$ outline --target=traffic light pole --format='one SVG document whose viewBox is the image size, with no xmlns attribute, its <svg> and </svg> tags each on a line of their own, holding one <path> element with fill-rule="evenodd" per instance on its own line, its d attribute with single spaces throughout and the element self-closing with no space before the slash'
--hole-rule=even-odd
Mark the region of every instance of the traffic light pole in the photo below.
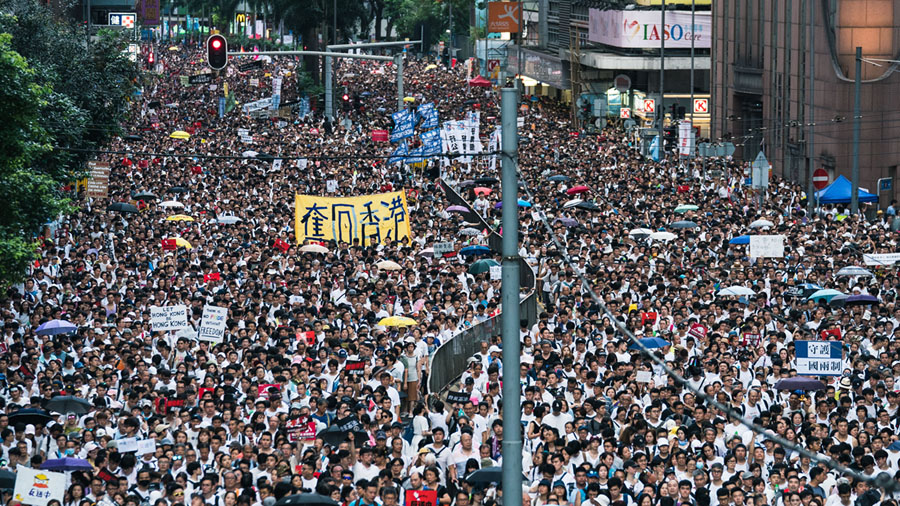
<svg viewBox="0 0 900 506">
<path fill-rule="evenodd" d="M 262 55 L 273 56 L 322 56 L 326 57 L 326 116 L 329 120 L 333 119 L 333 88 L 332 83 L 333 79 L 330 62 L 330 58 L 344 58 L 379 61 L 389 61 L 394 62 L 397 68 L 398 109 L 403 107 L 403 70 L 402 55 L 397 55 L 393 57 L 388 56 L 366 55 L 359 55 L 347 53 L 324 51 L 263 51 L 261 52 L 228 52 L 228 56 L 258 56 Z M 329 107 L 332 113 L 329 116 Z"/>
<path fill-rule="evenodd" d="M 326 56 L 324 64 L 325 66 L 325 115 L 330 121 L 334 116 L 333 90 L 334 86 L 333 68 L 332 57 Z M 350 44 L 334 44 L 326 46 L 326 51 L 330 52 L 336 50 L 377 48 L 402 46 L 423 42 L 420 40 L 415 41 L 379 42 L 372 43 Z M 398 69 L 398 109 L 402 108 L 402 77 Z"/>
</svg>

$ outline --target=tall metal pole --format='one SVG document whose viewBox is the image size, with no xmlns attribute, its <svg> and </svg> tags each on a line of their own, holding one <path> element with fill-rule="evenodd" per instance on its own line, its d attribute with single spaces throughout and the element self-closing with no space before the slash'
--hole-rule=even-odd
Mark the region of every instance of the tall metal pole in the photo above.
<svg viewBox="0 0 900 506">
<path fill-rule="evenodd" d="M 337 24 L 337 0 L 334 0 L 333 5 L 333 43 L 337 45 L 338 39 L 336 26 Z"/>
<path fill-rule="evenodd" d="M 518 217 L 517 194 L 518 188 L 517 165 L 517 88 L 505 87 L 501 91 L 502 157 L 502 279 L 501 291 L 502 301 L 501 318 L 502 322 L 503 400 L 503 414 L 502 467 L 503 505 L 508 506 L 522 506 L 522 469 L 521 410 L 521 384 L 519 380 L 520 354 L 519 317 L 520 289 L 518 243 Z"/>
<path fill-rule="evenodd" d="M 813 179 L 815 168 L 814 132 L 815 126 L 815 107 L 814 96 L 815 74 L 815 1 L 810 1 L 809 26 L 809 66 L 810 70 L 809 81 L 809 122 L 808 155 L 808 164 L 807 207 L 807 216 L 811 218 L 815 210 L 815 189 Z"/>
<path fill-rule="evenodd" d="M 324 63 L 325 67 L 325 116 L 330 121 L 334 119 L 333 92 L 333 70 L 331 57 L 325 57 Z"/>
<path fill-rule="evenodd" d="M 862 52 L 862 48 L 857 45 L 855 56 L 854 108 L 853 141 L 853 152 L 851 182 L 851 214 L 857 214 L 859 204 L 858 200 L 859 186 L 859 152 L 860 130 L 860 108 L 861 74 Z"/>
<path fill-rule="evenodd" d="M 661 44 L 660 49 L 660 73 L 659 77 L 660 85 L 660 98 L 658 106 L 658 135 L 660 135 L 660 141 L 662 144 L 665 112 L 664 99 L 665 77 L 665 36 L 666 30 L 665 26 L 666 20 L 666 0 L 662 0 L 661 5 L 661 27 L 660 40 Z M 661 151 L 664 151 L 663 146 L 660 146 Z"/>
<path fill-rule="evenodd" d="M 448 1 L 449 13 L 449 29 L 448 52 L 448 68 L 452 68 L 453 50 L 453 19 L 452 4 L 452 0 Z"/>
<path fill-rule="evenodd" d="M 403 71 L 403 58 L 402 54 L 399 54 L 394 57 L 394 62 L 397 68 L 397 109 L 402 111 L 403 105 L 404 94 Z"/>
<path fill-rule="evenodd" d="M 694 114 L 693 109 L 694 100 L 695 56 L 695 0 L 691 0 L 691 48 L 690 55 L 691 59 L 690 82 L 690 109 L 691 127 L 694 128 Z M 691 149 L 689 155 L 689 159 L 693 159 L 696 142 L 696 138 L 691 144 Z"/>
</svg>

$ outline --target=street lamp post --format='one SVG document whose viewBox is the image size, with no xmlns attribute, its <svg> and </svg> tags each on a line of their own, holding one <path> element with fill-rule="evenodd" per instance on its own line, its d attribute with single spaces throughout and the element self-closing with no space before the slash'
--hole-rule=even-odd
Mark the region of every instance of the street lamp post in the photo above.
<svg viewBox="0 0 900 506">
<path fill-rule="evenodd" d="M 857 214 L 859 203 L 859 152 L 860 130 L 860 101 L 861 79 L 862 47 L 856 46 L 855 63 L 854 100 L 853 148 L 851 182 L 851 214 Z"/>
</svg>

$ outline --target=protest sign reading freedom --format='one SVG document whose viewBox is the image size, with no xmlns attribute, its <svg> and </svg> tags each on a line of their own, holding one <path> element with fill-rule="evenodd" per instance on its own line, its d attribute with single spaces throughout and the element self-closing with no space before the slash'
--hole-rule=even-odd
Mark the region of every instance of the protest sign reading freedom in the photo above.
<svg viewBox="0 0 900 506">
<path fill-rule="evenodd" d="M 328 241 L 333 240 L 352 244 L 355 239 L 361 244 L 369 245 L 382 243 L 388 239 L 395 241 L 411 237 L 406 198 L 404 191 L 352 197 L 324 197 L 309 195 L 295 195 L 295 236 L 298 244 L 308 240 Z"/>
</svg>

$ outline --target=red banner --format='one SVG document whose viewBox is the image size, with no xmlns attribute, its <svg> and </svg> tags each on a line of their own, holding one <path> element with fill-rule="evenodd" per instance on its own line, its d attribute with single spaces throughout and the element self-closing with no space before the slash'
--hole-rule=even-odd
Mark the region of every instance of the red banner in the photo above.
<svg viewBox="0 0 900 506">
<path fill-rule="evenodd" d="M 836 328 L 831 329 L 822 331 L 820 335 L 823 340 L 841 340 L 842 337 L 840 329 Z M 830 339 L 831 336 L 835 339 Z"/>
<path fill-rule="evenodd" d="M 389 134 L 387 130 L 373 130 L 371 133 L 371 140 L 375 142 L 389 142 Z"/>
<path fill-rule="evenodd" d="M 165 251 L 173 251 L 177 249 L 176 239 L 162 239 L 162 249 Z"/>
<path fill-rule="evenodd" d="M 268 399 L 269 395 L 269 389 L 274 388 L 280 391 L 282 386 L 278 384 L 262 384 L 258 386 L 258 399 Z"/>
<path fill-rule="evenodd" d="M 292 442 L 314 440 L 316 436 L 316 426 L 315 421 L 310 420 L 308 416 L 302 416 L 294 420 L 288 422 L 286 431 L 288 436 L 288 440 Z"/>
<path fill-rule="evenodd" d="M 704 339 L 708 333 L 708 329 L 702 325 L 698 323 L 693 323 L 688 332 L 689 335 L 698 339 Z"/>
<path fill-rule="evenodd" d="M 647 322 L 651 323 L 655 323 L 658 317 L 658 313 L 654 312 L 641 312 L 641 325 L 647 324 Z"/>
<path fill-rule="evenodd" d="M 220 273 L 216 272 L 212 273 L 204 274 L 204 282 L 215 281 L 220 281 L 221 277 Z"/>
<path fill-rule="evenodd" d="M 436 506 L 437 500 L 437 491 L 433 490 L 407 490 L 405 498 L 405 506 Z"/>
</svg>

